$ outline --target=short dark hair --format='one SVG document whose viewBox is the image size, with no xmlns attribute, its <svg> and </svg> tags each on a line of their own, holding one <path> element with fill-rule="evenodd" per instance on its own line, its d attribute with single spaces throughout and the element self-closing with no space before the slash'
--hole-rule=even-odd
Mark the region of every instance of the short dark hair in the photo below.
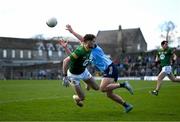
<svg viewBox="0 0 180 122">
<path fill-rule="evenodd" d="M 93 41 L 95 37 L 95 35 L 91 34 L 86 34 L 83 39 L 84 39 L 84 42 L 91 41 Z"/>
<path fill-rule="evenodd" d="M 161 46 L 162 46 L 166 43 L 168 43 L 168 41 L 164 40 L 161 42 Z"/>
</svg>

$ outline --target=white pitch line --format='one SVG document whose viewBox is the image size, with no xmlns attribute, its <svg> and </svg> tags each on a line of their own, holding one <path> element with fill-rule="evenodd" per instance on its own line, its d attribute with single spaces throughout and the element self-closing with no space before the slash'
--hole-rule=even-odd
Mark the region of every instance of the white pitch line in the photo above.
<svg viewBox="0 0 180 122">
<path fill-rule="evenodd" d="M 60 97 L 57 96 L 55 97 L 44 97 L 34 98 L 24 99 L 14 100 L 0 101 L 0 104 L 3 104 L 17 102 L 24 102 L 36 100 L 40 100 L 53 99 L 57 99 L 62 98 L 69 97 L 71 96 L 58 96 Z M 134 89 L 134 91 L 139 91 L 147 89 L 152 89 L 156 87 L 144 87 L 142 88 Z M 165 88 L 175 86 L 177 85 L 175 85 L 165 85 L 161 87 L 167 87 Z M 123 92 L 127 92 L 125 91 L 120 91 Z"/>
<path fill-rule="evenodd" d="M 10 103 L 17 102 L 24 102 L 36 100 L 41 100 L 52 99 L 56 99 L 68 97 L 70 96 L 60 96 L 58 97 L 43 97 L 45 98 L 41 97 L 42 98 L 38 97 L 40 98 L 34 98 L 24 99 L 14 100 L 0 101 L 0 104 Z"/>
</svg>

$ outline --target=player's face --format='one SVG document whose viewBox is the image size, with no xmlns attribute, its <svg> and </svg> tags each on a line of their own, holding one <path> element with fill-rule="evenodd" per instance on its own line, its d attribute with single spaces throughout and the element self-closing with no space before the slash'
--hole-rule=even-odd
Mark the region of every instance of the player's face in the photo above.
<svg viewBox="0 0 180 122">
<path fill-rule="evenodd" d="M 162 45 L 163 49 L 167 49 L 168 47 L 168 43 L 166 43 L 168 42 L 164 43 L 163 47 Z"/>
<path fill-rule="evenodd" d="M 87 44 L 88 48 L 92 49 L 93 47 L 94 49 L 96 42 L 95 44 L 95 39 L 92 41 L 88 41 Z"/>
</svg>

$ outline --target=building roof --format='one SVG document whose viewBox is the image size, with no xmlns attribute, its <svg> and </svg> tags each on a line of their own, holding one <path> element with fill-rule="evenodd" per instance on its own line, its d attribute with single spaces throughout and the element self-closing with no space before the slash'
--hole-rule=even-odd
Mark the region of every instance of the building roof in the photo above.
<svg viewBox="0 0 180 122">
<path fill-rule="evenodd" d="M 102 43 L 102 42 L 98 42 L 100 41 L 104 41 L 103 42 L 104 43 L 109 44 L 109 43 L 113 44 L 111 43 L 117 40 L 117 34 L 118 30 L 109 30 L 107 31 L 100 31 L 98 32 L 96 40 L 97 40 L 97 43 Z"/>
<path fill-rule="evenodd" d="M 117 30 L 113 30 L 99 31 L 97 35 L 97 43 L 98 41 L 102 41 L 104 42 L 100 42 L 98 43 L 103 43 L 107 44 L 111 43 L 112 45 L 112 42 L 116 42 L 118 38 L 118 32 L 121 31 L 122 31 L 122 37 L 123 41 L 134 40 L 135 40 L 138 35 L 138 33 L 141 33 L 142 34 L 141 30 L 139 29 L 141 28 L 133 28 L 131 29 L 125 29 Z"/>
<path fill-rule="evenodd" d="M 96 38 L 97 43 L 103 48 L 105 53 L 109 55 L 113 58 L 119 57 L 118 56 L 122 53 L 128 53 L 135 52 L 146 51 L 147 49 L 147 44 L 140 29 L 140 28 L 122 29 L 120 25 L 118 30 L 111 30 L 99 31 Z"/>
<path fill-rule="evenodd" d="M 14 38 L 8 37 L 0 37 L 0 45 L 1 43 L 0 48 L 5 48 L 3 47 L 8 48 L 14 49 L 12 48 L 25 49 L 31 49 L 35 47 L 36 43 L 34 43 L 38 41 L 31 39 Z"/>
</svg>

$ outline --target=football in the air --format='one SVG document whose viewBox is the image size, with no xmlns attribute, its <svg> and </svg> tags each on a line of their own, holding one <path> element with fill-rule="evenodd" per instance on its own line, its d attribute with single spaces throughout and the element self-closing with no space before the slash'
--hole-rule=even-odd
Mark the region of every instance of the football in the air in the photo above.
<svg viewBox="0 0 180 122">
<path fill-rule="evenodd" d="M 58 22 L 57 23 L 57 19 L 54 17 L 50 18 L 46 21 L 46 23 L 47 25 L 52 28 L 56 26 Z"/>
</svg>

